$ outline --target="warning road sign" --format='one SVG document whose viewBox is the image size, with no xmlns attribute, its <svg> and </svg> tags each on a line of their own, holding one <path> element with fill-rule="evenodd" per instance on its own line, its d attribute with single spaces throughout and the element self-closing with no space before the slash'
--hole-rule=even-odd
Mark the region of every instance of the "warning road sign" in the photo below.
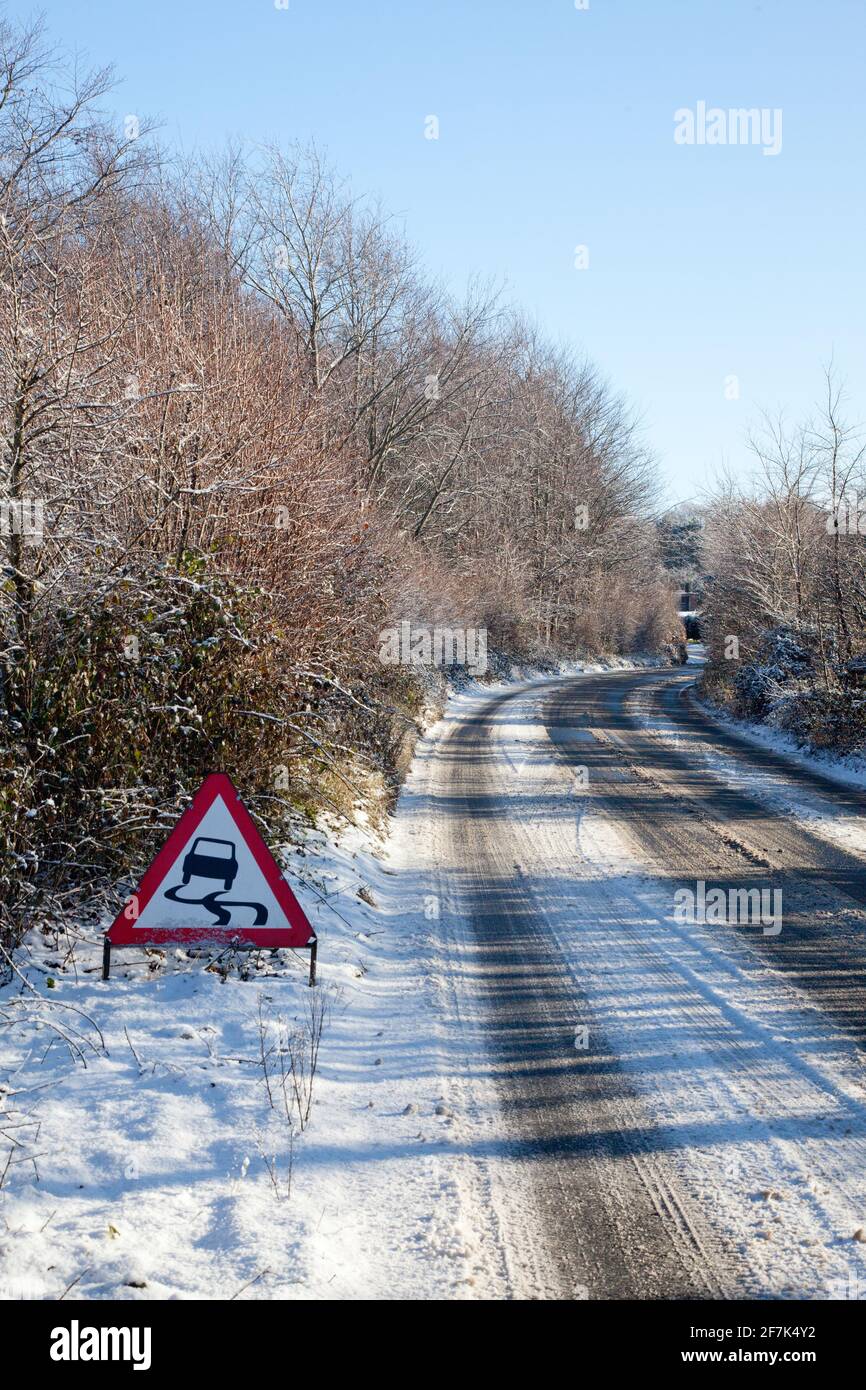
<svg viewBox="0 0 866 1390">
<path fill-rule="evenodd" d="M 106 936 L 106 968 L 111 946 L 168 942 L 231 942 L 269 947 L 315 948 L 317 936 L 227 775 L 213 774 L 207 778 L 146 873 L 139 888 L 118 915 Z"/>
</svg>

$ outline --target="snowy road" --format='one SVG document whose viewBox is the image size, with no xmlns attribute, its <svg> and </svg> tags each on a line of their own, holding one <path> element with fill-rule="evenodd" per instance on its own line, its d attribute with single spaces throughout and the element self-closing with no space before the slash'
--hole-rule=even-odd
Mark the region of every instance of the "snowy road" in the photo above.
<svg viewBox="0 0 866 1390">
<path fill-rule="evenodd" d="M 20 1157 L 0 1192 L 0 1297 L 58 1298 L 73 1285 L 85 1299 L 235 1298 L 332 1299 L 866 1298 L 866 823 L 861 792 L 786 761 L 711 721 L 688 696 L 689 672 L 622 669 L 463 691 L 420 742 L 387 836 L 364 825 L 312 832 L 287 854 L 287 875 L 320 936 L 321 997 L 329 1009 L 309 1126 L 290 1134 L 264 1083 L 261 1053 L 307 1017 L 306 960 L 264 957 L 221 976 L 197 952 L 126 953 L 103 985 L 100 932 L 81 922 L 73 954 L 60 932 L 34 932 L 22 957 L 27 971 L 1 994 L 0 1110 L 31 1125 L 36 1162 Z M 705 889 L 782 891 L 781 920 L 771 925 L 683 921 L 674 894 Z M 79 1060 L 60 1044 L 72 1018 L 80 1033 Z"/>
<path fill-rule="evenodd" d="M 461 1118 L 454 1162 L 476 1243 L 476 1292 L 496 1296 L 581 1298 L 862 1297 L 866 1294 L 866 1247 L 854 1235 L 866 1226 L 866 972 L 862 796 L 720 731 L 683 693 L 691 675 L 678 670 L 590 674 L 458 698 L 422 750 L 400 806 L 417 861 L 423 853 L 441 910 L 439 975 L 452 1090 Z M 677 921 L 674 893 L 701 882 L 727 890 L 782 889 L 779 926 Z"/>
</svg>

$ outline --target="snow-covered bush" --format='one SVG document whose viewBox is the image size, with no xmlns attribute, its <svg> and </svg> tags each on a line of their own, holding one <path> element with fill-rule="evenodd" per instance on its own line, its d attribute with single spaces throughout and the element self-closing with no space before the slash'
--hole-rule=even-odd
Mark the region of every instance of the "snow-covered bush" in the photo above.
<svg viewBox="0 0 866 1390">
<path fill-rule="evenodd" d="M 710 667 L 704 686 L 714 699 L 726 705 L 741 718 L 768 723 L 794 736 L 802 745 L 842 752 L 861 751 L 866 745 L 866 693 L 846 682 L 844 665 L 832 650 L 825 650 L 823 662 L 811 634 L 782 626 L 762 632 L 754 657 L 731 669 L 732 663 L 720 660 Z"/>
<path fill-rule="evenodd" d="M 762 633 L 755 659 L 740 666 L 733 680 L 737 714 L 758 720 L 766 720 L 797 684 L 809 679 L 813 670 L 812 658 L 803 637 L 787 627 L 778 627 Z"/>
<path fill-rule="evenodd" d="M 773 722 L 810 747 L 843 753 L 862 752 L 866 747 L 866 693 L 844 688 L 829 691 L 816 688 L 809 688 L 794 693 L 776 713 Z"/>
<path fill-rule="evenodd" d="M 78 592 L 43 625 L 27 668 L 11 667 L 0 715 L 0 929 L 7 942 L 42 917 L 138 873 L 205 776 L 216 769 L 229 773 L 268 834 L 285 840 L 288 820 L 323 807 L 347 811 L 354 800 L 352 757 L 365 741 L 370 766 L 386 765 L 394 735 L 388 711 L 357 705 L 339 684 L 296 669 L 267 595 L 222 575 L 214 557 L 187 553 L 177 563 L 140 557 L 109 577 L 80 575 Z"/>
</svg>

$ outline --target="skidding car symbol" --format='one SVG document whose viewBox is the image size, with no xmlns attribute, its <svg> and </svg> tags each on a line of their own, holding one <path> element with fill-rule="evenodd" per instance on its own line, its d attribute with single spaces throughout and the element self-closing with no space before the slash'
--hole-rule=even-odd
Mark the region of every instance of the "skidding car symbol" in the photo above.
<svg viewBox="0 0 866 1390">
<path fill-rule="evenodd" d="M 182 871 L 182 883 L 187 886 L 192 875 L 221 880 L 226 891 L 230 890 L 238 871 L 238 865 L 234 843 L 224 840 L 198 837 L 183 860 Z"/>
</svg>

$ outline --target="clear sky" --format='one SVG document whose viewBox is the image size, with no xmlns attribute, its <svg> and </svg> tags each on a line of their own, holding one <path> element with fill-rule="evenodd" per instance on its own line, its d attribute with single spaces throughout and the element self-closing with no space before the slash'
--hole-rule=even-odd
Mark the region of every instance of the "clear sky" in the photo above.
<svg viewBox="0 0 866 1390">
<path fill-rule="evenodd" d="M 852 416 L 866 419 L 864 320 L 864 140 L 866 136 L 866 2 L 859 0 L 592 0 L 584 10 L 570 0 L 289 0 L 285 10 L 270 0 L 45 0 L 40 7 L 55 38 L 101 65 L 112 61 L 123 81 L 116 95 L 116 114 L 150 115 L 162 121 L 162 140 L 188 149 L 217 146 L 229 136 L 287 140 L 315 138 L 360 191 L 376 193 L 401 219 L 430 270 L 458 289 L 475 272 L 506 279 L 510 293 L 553 337 L 583 348 L 640 409 L 673 497 L 694 496 L 722 462 L 746 468 L 745 432 L 761 407 L 802 414 L 819 395 L 821 367 L 832 355 L 850 390 Z M 673 112 L 702 102 L 709 107 L 782 109 L 782 152 L 767 156 L 759 145 L 677 145 Z M 425 117 L 439 118 L 439 140 L 425 139 Z M 729 376 L 739 378 L 740 400 L 725 398 Z M 589 268 L 574 268 L 578 245 L 588 247 Z M 12 0 L 9 15 L 30 15 L 34 7 Z"/>
</svg>

